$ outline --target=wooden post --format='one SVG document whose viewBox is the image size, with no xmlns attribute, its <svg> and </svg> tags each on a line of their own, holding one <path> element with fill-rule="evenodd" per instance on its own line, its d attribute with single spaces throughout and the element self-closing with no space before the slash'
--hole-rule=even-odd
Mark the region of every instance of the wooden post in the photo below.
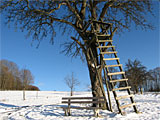
<svg viewBox="0 0 160 120">
<path fill-rule="evenodd" d="M 94 109 L 94 117 L 99 117 L 99 109 Z"/>
<path fill-rule="evenodd" d="M 140 90 L 141 94 L 143 94 L 143 89 L 141 87 Z"/>
<path fill-rule="evenodd" d="M 68 102 L 68 116 L 70 116 L 71 115 L 70 106 L 71 99 L 69 97 Z"/>
</svg>

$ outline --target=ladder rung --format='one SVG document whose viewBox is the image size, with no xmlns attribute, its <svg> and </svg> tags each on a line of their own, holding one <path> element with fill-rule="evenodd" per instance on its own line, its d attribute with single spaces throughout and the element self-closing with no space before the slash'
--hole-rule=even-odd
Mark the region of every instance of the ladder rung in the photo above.
<svg viewBox="0 0 160 120">
<path fill-rule="evenodd" d="M 105 58 L 102 60 L 119 60 L 119 58 Z"/>
<path fill-rule="evenodd" d="M 119 65 L 107 65 L 104 67 L 118 67 L 123 65 L 121 64 L 117 64 Z"/>
<path fill-rule="evenodd" d="M 118 52 L 116 51 L 112 51 L 114 52 L 101 52 L 101 54 L 113 54 Z"/>
<path fill-rule="evenodd" d="M 98 40 L 105 40 L 109 39 L 109 36 L 105 35 L 97 35 Z"/>
<path fill-rule="evenodd" d="M 98 42 L 113 42 L 113 40 L 98 40 Z"/>
<path fill-rule="evenodd" d="M 114 47 L 116 46 L 98 46 L 98 48 L 107 48 Z"/>
<path fill-rule="evenodd" d="M 125 74 L 125 72 L 116 72 L 112 73 L 108 73 L 108 75 L 114 75 Z"/>
<path fill-rule="evenodd" d="M 130 95 L 123 96 L 117 97 L 116 96 L 116 100 L 125 99 L 125 98 L 129 98 L 135 96 L 132 94 Z"/>
<path fill-rule="evenodd" d="M 129 80 L 127 79 L 121 79 L 117 80 L 110 80 L 110 82 L 119 82 Z"/>
<path fill-rule="evenodd" d="M 121 109 L 128 107 L 130 107 L 136 105 L 136 103 L 131 103 L 133 104 L 129 104 L 118 107 Z"/>
<path fill-rule="evenodd" d="M 110 35 L 104 34 L 99 34 L 97 35 L 98 37 L 101 36 L 110 37 Z"/>
<path fill-rule="evenodd" d="M 130 86 L 126 86 L 128 87 L 123 87 L 112 89 L 112 91 L 122 90 L 126 89 L 130 89 L 132 87 Z"/>
</svg>

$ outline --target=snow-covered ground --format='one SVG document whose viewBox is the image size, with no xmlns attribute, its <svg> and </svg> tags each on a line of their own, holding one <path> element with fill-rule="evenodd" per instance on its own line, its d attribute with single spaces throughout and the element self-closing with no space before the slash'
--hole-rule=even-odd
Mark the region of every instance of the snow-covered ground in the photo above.
<svg viewBox="0 0 160 120">
<path fill-rule="evenodd" d="M 110 112 L 106 110 L 100 110 L 100 115 L 102 116 L 97 118 L 93 117 L 93 111 L 91 110 L 71 110 L 72 112 L 72 116 L 64 116 L 64 112 L 61 108 L 62 104 L 61 103 L 61 98 L 67 96 L 69 96 L 69 92 L 46 91 L 27 91 L 26 94 L 26 100 L 22 99 L 23 92 L 21 91 L 0 91 L 0 120 L 160 120 L 160 93 L 145 93 L 142 95 L 135 95 L 134 99 L 136 100 L 138 110 L 143 113 L 137 114 L 132 111 L 133 107 L 128 109 L 124 110 L 127 114 L 123 116 L 116 113 L 118 112 L 112 93 L 111 94 L 113 104 L 112 105 L 114 112 Z M 91 92 L 76 92 L 75 91 L 74 96 L 91 96 Z M 121 104 L 123 104 L 129 101 L 129 99 L 126 99 L 122 100 Z M 118 94 L 123 96 L 124 92 L 120 92 Z"/>
</svg>

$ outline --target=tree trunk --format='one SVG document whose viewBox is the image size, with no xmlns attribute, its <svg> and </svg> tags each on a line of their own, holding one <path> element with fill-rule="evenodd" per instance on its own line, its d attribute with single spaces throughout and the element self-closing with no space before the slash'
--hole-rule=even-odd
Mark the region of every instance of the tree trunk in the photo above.
<svg viewBox="0 0 160 120">
<path fill-rule="evenodd" d="M 135 89 L 135 93 L 138 94 L 139 92 L 138 86 L 136 84 Z"/>
<path fill-rule="evenodd" d="M 73 96 L 73 89 L 71 87 L 70 96 Z"/>
<path fill-rule="evenodd" d="M 92 46 L 91 44 L 89 49 L 88 47 L 86 54 L 85 54 L 88 67 L 90 77 L 92 89 L 92 93 L 93 97 L 105 97 L 106 103 L 100 104 L 98 105 L 104 108 L 105 109 L 109 110 L 108 104 L 105 96 L 105 91 L 103 86 L 102 77 L 102 67 L 98 62 L 98 58 L 97 58 L 98 56 L 96 52 L 96 48 L 93 43 Z M 95 106 L 95 104 L 92 105 Z"/>
<path fill-rule="evenodd" d="M 141 86 L 140 90 L 141 94 L 143 94 L 143 90 Z"/>
<path fill-rule="evenodd" d="M 24 86 L 23 93 L 23 100 L 25 100 L 25 88 Z"/>
</svg>

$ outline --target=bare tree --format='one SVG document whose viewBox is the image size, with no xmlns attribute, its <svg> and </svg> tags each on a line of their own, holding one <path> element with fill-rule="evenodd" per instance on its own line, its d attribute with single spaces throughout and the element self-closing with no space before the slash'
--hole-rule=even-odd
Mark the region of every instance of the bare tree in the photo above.
<svg viewBox="0 0 160 120">
<path fill-rule="evenodd" d="M 0 88 L 1 90 L 5 90 L 7 88 L 6 84 L 8 76 L 8 68 L 2 64 L 1 63 L 0 69 L 1 67 L 0 76 L 1 76 L 0 79 Z"/>
<path fill-rule="evenodd" d="M 23 100 L 25 100 L 25 91 L 30 84 L 33 84 L 34 80 L 33 82 L 34 79 L 30 71 L 31 70 L 26 69 L 22 69 L 21 72 L 21 77 L 23 88 Z"/>
<path fill-rule="evenodd" d="M 15 90 L 16 90 L 17 85 L 18 86 L 17 82 L 18 84 L 19 70 L 17 64 L 13 62 L 6 60 L 1 60 L 0 62 L 1 74 L 0 72 L 1 79 L 2 80 L 0 80 L 3 85 L 3 88 L 0 89 Z"/>
<path fill-rule="evenodd" d="M 3 90 L 23 90 L 25 85 L 25 89 L 30 90 L 36 90 L 36 86 L 35 86 L 30 85 L 34 83 L 34 79 L 32 74 L 30 70 L 25 69 L 19 70 L 18 65 L 15 63 L 11 61 L 5 60 L 0 60 L 0 89 Z M 38 91 L 38 88 L 37 89 Z"/>
<path fill-rule="evenodd" d="M 131 61 L 129 58 L 128 61 L 125 66 L 126 75 L 129 80 L 128 79 L 130 86 L 131 84 L 132 88 L 131 90 L 132 90 L 136 93 L 140 92 L 139 91 L 140 89 L 142 94 L 142 88 L 146 81 L 147 81 L 148 75 L 149 74 L 146 67 L 138 60 Z M 121 82 L 120 86 L 123 86 L 123 83 Z"/>
<path fill-rule="evenodd" d="M 75 77 L 73 71 L 70 77 L 69 75 L 67 76 L 66 76 L 64 80 L 66 84 L 70 89 L 70 95 L 73 96 L 73 92 L 76 86 L 80 84 L 80 83 Z"/>
<path fill-rule="evenodd" d="M 94 21 L 100 21 L 108 23 L 107 28 L 111 27 L 105 31 L 110 35 L 111 40 L 115 32 L 119 33 L 126 30 L 130 30 L 132 24 L 138 28 L 147 29 L 151 29 L 153 28 L 152 24 L 148 22 L 146 14 L 153 15 L 153 9 L 152 7 L 153 1 L 149 0 L 138 0 L 140 1 L 132 0 L 102 0 L 104 1 L 98 0 L 63 0 L 59 1 L 51 0 L 38 0 L 34 1 L 24 0 L 10 0 L 8 1 L 1 1 L 0 10 L 6 17 L 6 21 L 9 25 L 13 21 L 23 32 L 24 30 L 28 31 L 28 36 L 32 36 L 34 40 L 38 40 L 39 45 L 42 39 L 48 36 L 51 36 L 51 43 L 53 43 L 53 39 L 57 32 L 59 32 L 59 28 L 64 32 L 73 33 L 68 35 L 71 39 L 71 41 L 67 41 L 64 45 L 64 51 L 67 55 L 76 56 L 80 56 L 84 60 L 86 60 L 89 72 L 92 88 L 92 93 L 94 97 L 105 96 L 105 92 L 102 83 L 102 76 L 98 77 L 97 73 L 101 73 L 103 65 L 101 61 L 102 57 L 98 55 L 98 52 L 96 47 L 97 45 L 93 32 L 93 28 L 95 28 L 95 31 L 99 32 L 101 26 L 95 23 L 91 28 L 90 24 Z M 100 67 L 96 72 L 93 64 Z"/>
</svg>

